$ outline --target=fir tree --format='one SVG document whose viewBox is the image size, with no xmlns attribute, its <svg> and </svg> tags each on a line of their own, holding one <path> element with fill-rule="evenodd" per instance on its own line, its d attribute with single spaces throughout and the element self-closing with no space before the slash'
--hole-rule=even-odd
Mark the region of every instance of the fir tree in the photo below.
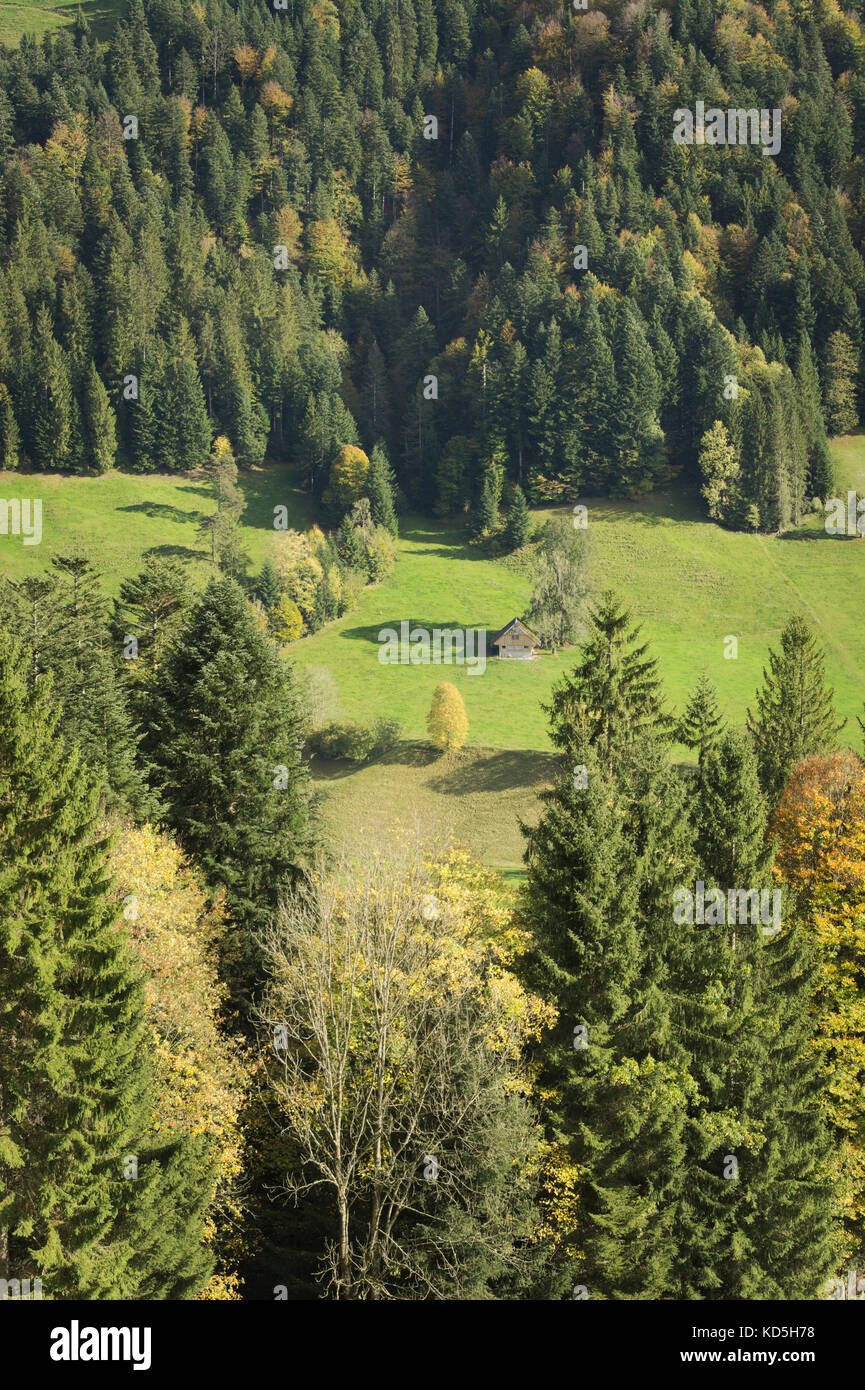
<svg viewBox="0 0 865 1390">
<path fill-rule="evenodd" d="M 740 471 L 739 461 L 723 422 L 718 419 L 704 435 L 701 442 L 698 464 L 703 484 L 701 490 L 710 518 L 724 521 L 733 510 Z"/>
<path fill-rule="evenodd" d="M 280 658 L 277 648 L 259 629 L 241 589 L 232 579 L 213 579 L 194 606 L 151 687 L 144 747 L 152 763 L 152 783 L 166 803 L 166 820 L 193 855 L 213 888 L 223 887 L 238 937 L 233 983 L 246 991 L 254 984 L 257 955 L 255 935 L 265 925 L 283 890 L 302 873 L 310 850 L 307 773 L 300 757 L 303 738 L 301 701 L 291 666 Z"/>
<path fill-rule="evenodd" d="M 377 443 L 370 455 L 370 465 L 365 487 L 370 503 L 372 520 L 377 525 L 381 525 L 395 537 L 398 533 L 398 526 L 394 501 L 393 477 L 382 446 Z"/>
<path fill-rule="evenodd" d="M 826 428 L 830 435 L 838 435 L 848 433 L 855 429 L 858 422 L 856 395 L 856 383 L 858 364 L 856 349 L 847 333 L 837 330 L 831 334 L 826 347 L 823 372 Z"/>
<path fill-rule="evenodd" d="M 472 535 L 478 539 L 491 534 L 495 531 L 498 523 L 498 517 L 493 488 L 490 478 L 486 477 L 483 484 L 477 505 L 472 514 L 471 523 Z"/>
<path fill-rule="evenodd" d="M 568 1283 L 583 1283 L 590 1298 L 652 1299 L 676 1297 L 677 1263 L 673 1234 L 685 1155 L 683 1096 L 690 1092 L 686 1060 L 672 1026 L 669 974 L 677 949 L 671 918 L 672 884 L 689 865 L 681 792 L 656 739 L 642 745 L 634 769 L 635 795 L 626 792 L 627 776 L 609 773 L 590 740 L 571 745 L 574 767 L 541 797 L 545 805 L 538 826 L 525 832 L 527 873 L 524 910 L 534 945 L 528 968 L 531 986 L 556 1002 L 557 1023 L 543 1047 L 542 1080 L 552 1092 L 552 1136 L 582 1173 L 573 1242 L 580 1255 L 567 1269 Z"/>
<path fill-rule="evenodd" d="M 200 533 L 209 538 L 212 564 L 218 565 L 227 573 L 234 573 L 241 555 L 239 548 L 238 524 L 246 505 L 243 493 L 238 485 L 238 470 L 230 443 L 225 435 L 216 437 L 206 468 L 210 493 L 216 504 L 215 511 L 204 517 L 199 526 Z"/>
<path fill-rule="evenodd" d="M 358 527 L 354 524 L 350 515 L 346 514 L 343 518 L 338 529 L 336 539 L 336 548 L 340 559 L 346 567 L 354 569 L 363 569 L 365 564 L 365 550 L 362 533 Z"/>
<path fill-rule="evenodd" d="M 758 911 L 749 895 L 780 893 L 772 877 L 773 844 L 767 838 L 767 804 L 759 787 L 756 759 L 746 737 L 727 731 L 702 759 L 691 797 L 695 850 L 704 891 L 719 889 L 726 908 L 719 922 L 707 906 L 705 924 L 682 927 L 690 940 L 691 969 L 686 974 L 682 1016 L 693 1054 L 692 1068 L 701 1095 L 689 1132 L 690 1157 L 678 1228 L 682 1265 L 682 1296 L 688 1298 L 757 1299 L 817 1297 L 832 1269 L 836 1251 L 834 1200 L 828 1173 L 829 1135 L 819 1096 L 819 1064 L 811 1046 L 815 1025 L 808 1003 L 814 968 L 796 921 L 777 923 L 773 912 Z"/>
<path fill-rule="evenodd" d="M 697 749 L 701 763 L 708 751 L 715 746 L 723 726 L 723 722 L 718 706 L 716 689 L 703 670 L 697 684 L 691 693 L 685 710 L 678 724 L 676 734 L 679 741 L 691 750 Z"/>
<path fill-rule="evenodd" d="M 529 536 L 531 525 L 526 498 L 521 488 L 517 485 L 514 490 L 504 534 L 507 548 L 512 551 L 519 549 L 527 543 Z"/>
<path fill-rule="evenodd" d="M 117 445 L 114 412 L 110 406 L 107 393 L 92 361 L 89 365 L 84 386 L 83 409 L 84 435 L 84 465 L 94 471 L 102 473 L 114 466 Z"/>
<path fill-rule="evenodd" d="M 836 724 L 833 690 L 825 685 L 825 657 L 812 631 L 801 616 L 793 616 L 782 631 L 780 652 L 770 650 L 768 671 L 764 667 L 762 688 L 758 691 L 756 710 L 747 712 L 747 726 L 755 747 L 761 786 L 771 802 L 777 803 L 792 767 L 805 756 L 833 749 L 846 720 Z"/>
<path fill-rule="evenodd" d="M 53 557 L 52 563 L 58 582 L 53 597 L 55 613 L 48 663 L 63 706 L 63 730 L 69 740 L 78 744 L 88 764 L 105 772 L 108 809 L 119 807 L 145 816 L 152 807 L 137 761 L 139 735 L 133 727 L 116 672 L 112 654 L 107 603 L 100 591 L 98 574 L 84 555 L 72 553 Z"/>
<path fill-rule="evenodd" d="M 4 1129 L 0 1152 L 0 1278 L 42 1278 L 48 1296 L 55 1299 L 158 1299 L 193 1296 L 206 1281 L 212 1265 L 204 1243 L 203 1210 L 210 1194 L 209 1162 L 198 1141 L 160 1149 L 149 1132 L 151 1105 L 149 1056 L 143 1042 L 144 988 L 135 960 L 116 922 L 117 910 L 106 869 L 107 847 L 97 830 L 101 794 L 78 752 L 65 743 L 51 680 L 43 680 L 27 693 L 16 648 L 0 630 L 0 901 L 0 1072 Z"/>
<path fill-rule="evenodd" d="M 270 612 L 278 604 L 282 594 L 282 587 L 274 565 L 270 560 L 266 559 L 255 584 L 255 595 L 260 601 L 266 612 Z"/>
<path fill-rule="evenodd" d="M 176 632 L 191 598 L 189 580 L 183 565 L 175 558 L 149 555 L 139 573 L 122 583 L 114 608 L 113 629 L 115 640 L 125 651 L 130 637 L 136 638 L 137 653 L 134 659 L 126 659 L 124 669 L 140 678 L 143 672 L 152 673 L 160 663 L 167 645 Z"/>
<path fill-rule="evenodd" d="M 621 762 L 627 748 L 643 731 L 654 728 L 667 731 L 673 722 L 664 709 L 655 659 L 647 656 L 648 644 L 637 645 L 639 629 L 633 626 L 630 614 L 608 590 L 589 616 L 590 630 L 574 671 L 553 688 L 550 704 L 542 707 L 549 712 L 554 745 L 567 752 L 573 743 L 585 739 L 598 748 L 603 763 Z"/>
</svg>

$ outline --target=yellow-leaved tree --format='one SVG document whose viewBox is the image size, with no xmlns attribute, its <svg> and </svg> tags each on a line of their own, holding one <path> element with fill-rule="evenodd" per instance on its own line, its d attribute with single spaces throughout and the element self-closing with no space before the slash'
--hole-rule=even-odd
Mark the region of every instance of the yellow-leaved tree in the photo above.
<svg viewBox="0 0 865 1390">
<path fill-rule="evenodd" d="M 449 682 L 440 682 L 435 688 L 427 721 L 428 734 L 435 747 L 445 751 L 458 749 L 464 746 L 467 740 L 469 728 L 465 706 L 461 695 L 456 686 Z"/>
<path fill-rule="evenodd" d="M 270 983 L 259 1015 L 273 1117 L 286 1151 L 279 1179 L 295 1202 L 312 1200 L 331 1237 L 320 1240 L 315 1274 L 337 1298 L 489 1298 L 498 1284 L 543 1255 L 540 1217 L 535 1199 L 547 1157 L 526 1049 L 553 1022 L 554 1010 L 527 992 L 510 966 L 529 944 L 493 876 L 458 854 L 433 863 L 412 846 L 394 856 L 324 867 L 287 899 L 265 940 Z"/>
<path fill-rule="evenodd" d="M 775 872 L 795 890 L 798 909 L 821 945 L 822 965 L 819 990 L 814 1005 L 821 1025 L 813 1046 L 823 1055 L 829 1111 L 838 1141 L 838 1169 L 848 1241 L 847 1258 L 860 1257 L 865 1241 L 865 764 L 851 749 L 807 758 L 794 768 L 777 809 L 773 829 L 779 840 Z"/>
<path fill-rule="evenodd" d="M 370 468 L 369 458 L 363 450 L 353 445 L 345 445 L 338 452 L 331 463 L 328 487 L 323 496 L 324 504 L 332 507 L 341 514 L 349 510 L 358 499 L 364 495 Z"/>
<path fill-rule="evenodd" d="M 221 902 L 212 903 L 197 875 L 170 835 L 146 825 L 124 828 L 117 836 L 111 856 L 126 929 L 146 975 L 146 1020 L 153 1061 L 153 1108 L 150 1127 L 154 1136 L 165 1141 L 183 1134 L 208 1136 L 216 1163 L 206 1225 L 207 1237 L 216 1258 L 216 1271 L 200 1295 L 202 1300 L 239 1298 L 236 1264 L 241 1254 L 241 1208 L 237 1192 L 243 1139 L 238 1118 L 249 1084 L 253 1062 L 241 1043 L 222 1029 L 224 992 L 218 980 L 216 955 L 227 929 Z"/>
</svg>

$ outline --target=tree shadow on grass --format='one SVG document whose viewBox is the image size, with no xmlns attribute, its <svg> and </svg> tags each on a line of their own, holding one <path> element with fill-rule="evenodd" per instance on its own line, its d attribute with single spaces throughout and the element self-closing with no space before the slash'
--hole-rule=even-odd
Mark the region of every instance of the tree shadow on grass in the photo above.
<svg viewBox="0 0 865 1390">
<path fill-rule="evenodd" d="M 379 645 L 379 633 L 391 628 L 401 637 L 401 622 L 409 621 L 409 636 L 412 630 L 418 628 L 430 634 L 435 630 L 456 632 L 482 629 L 488 632 L 495 631 L 486 624 L 464 623 L 456 620 L 428 619 L 420 619 L 402 614 L 401 616 L 382 620 L 378 622 L 360 627 L 346 628 L 341 630 L 340 637 L 352 640 L 366 641 Z M 510 614 L 503 622 L 510 621 L 514 614 Z M 472 650 L 477 653 L 476 643 Z"/>
<path fill-rule="evenodd" d="M 206 550 L 196 550 L 186 546 L 167 544 L 147 548 L 143 553 L 143 557 L 155 556 L 180 558 L 190 560 L 198 560 L 211 558 Z"/>
<path fill-rule="evenodd" d="M 828 532 L 823 528 L 784 532 L 775 538 L 782 541 L 816 541 L 820 540 L 835 541 L 862 541 L 863 537 L 856 535 L 834 535 Z"/>
<path fill-rule="evenodd" d="M 203 513 L 196 511 L 186 511 L 170 504 L 147 500 L 139 503 L 125 505 L 118 508 L 119 511 L 134 512 L 142 512 L 149 516 L 184 524 L 197 523 L 202 519 Z"/>
<path fill-rule="evenodd" d="M 398 766 L 422 768 L 434 763 L 443 756 L 439 751 L 427 743 L 404 741 L 395 745 L 379 756 L 362 762 L 356 762 L 345 759 L 325 759 L 315 754 L 310 760 L 310 770 L 317 781 L 338 781 L 371 766 Z"/>
<path fill-rule="evenodd" d="M 438 775 L 429 780 L 430 789 L 443 794 L 461 796 L 477 793 L 500 793 L 552 782 L 555 775 L 557 760 L 553 755 L 533 750 L 491 750 L 486 755 L 476 752 L 470 758 L 462 758 L 458 755 L 445 755 Z"/>
</svg>

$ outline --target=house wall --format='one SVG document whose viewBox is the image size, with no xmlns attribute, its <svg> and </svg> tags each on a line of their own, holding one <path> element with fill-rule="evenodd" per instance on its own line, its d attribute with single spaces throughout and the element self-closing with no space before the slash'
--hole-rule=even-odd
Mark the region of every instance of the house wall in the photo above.
<svg viewBox="0 0 865 1390">
<path fill-rule="evenodd" d="M 532 646 L 519 640 L 504 639 L 498 646 L 499 655 L 501 659 L 516 659 L 529 660 L 533 659 L 534 651 Z"/>
</svg>

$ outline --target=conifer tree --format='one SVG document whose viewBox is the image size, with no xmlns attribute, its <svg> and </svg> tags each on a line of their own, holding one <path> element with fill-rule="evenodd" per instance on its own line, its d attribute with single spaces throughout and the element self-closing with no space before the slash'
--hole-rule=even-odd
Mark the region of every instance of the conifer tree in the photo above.
<svg viewBox="0 0 865 1390">
<path fill-rule="evenodd" d="M 704 755 L 692 790 L 691 812 L 699 876 L 706 894 L 719 888 L 725 906 L 720 918 L 707 906 L 704 924 L 681 926 L 690 941 L 691 968 L 686 976 L 682 1010 L 700 1096 L 689 1131 L 689 1163 L 678 1225 L 683 1297 L 731 1299 L 816 1298 L 831 1273 L 836 1253 L 836 1206 L 829 1176 L 830 1140 L 820 1094 L 819 1062 L 810 1045 L 816 1025 L 808 1002 L 816 965 L 795 919 L 776 921 L 772 871 L 773 845 L 766 835 L 768 805 L 760 790 L 755 756 L 746 737 L 728 730 Z M 753 894 L 765 893 L 770 912 L 757 907 Z"/>
<path fill-rule="evenodd" d="M 9 470 L 17 468 L 20 460 L 21 441 L 19 429 L 10 392 L 5 384 L 0 381 L 0 469 Z"/>
<path fill-rule="evenodd" d="M 84 466 L 102 474 L 113 466 L 117 445 L 114 412 L 110 406 L 107 393 L 92 360 L 88 368 L 84 385 L 83 402 L 84 448 Z"/>
<path fill-rule="evenodd" d="M 79 745 L 88 764 L 104 771 L 108 809 L 119 807 L 144 816 L 153 807 L 136 760 L 139 737 L 132 723 L 116 672 L 111 646 L 107 603 L 99 589 L 99 575 L 83 554 L 68 553 L 52 557 L 52 565 L 58 580 L 52 599 L 55 611 L 48 661 L 63 708 L 63 726 L 65 737 Z"/>
<path fill-rule="evenodd" d="M 217 564 L 227 573 L 234 573 L 242 558 L 239 547 L 238 524 L 246 505 L 243 493 L 238 485 L 238 471 L 230 442 L 226 436 L 220 435 L 214 440 L 212 450 L 206 466 L 210 493 L 216 504 L 215 511 L 203 518 L 199 526 L 200 533 L 209 538 L 212 564 Z"/>
<path fill-rule="evenodd" d="M 87 766 L 104 774 L 106 807 L 144 816 L 152 806 L 137 760 L 138 739 L 116 671 L 106 601 L 99 590 L 99 576 L 84 555 L 72 553 L 52 557 L 52 575 L 27 579 L 7 588 L 4 606 L 7 626 L 21 645 L 31 685 L 51 673 L 65 738 L 79 746 Z"/>
<path fill-rule="evenodd" d="M 699 761 L 703 760 L 707 752 L 715 746 L 723 726 L 723 721 L 719 710 L 716 689 L 703 670 L 697 684 L 691 693 L 685 710 L 678 724 L 676 734 L 679 741 L 690 749 L 698 751 Z"/>
<path fill-rule="evenodd" d="M 856 383 L 858 364 L 856 349 L 848 334 L 836 329 L 830 336 L 826 347 L 823 370 L 826 429 L 830 435 L 846 434 L 855 429 L 858 422 L 856 398 Z"/>
<path fill-rule="evenodd" d="M 717 420 L 704 435 L 701 442 L 698 464 L 703 482 L 701 490 L 710 518 L 724 521 L 733 511 L 740 472 L 739 460 L 723 421 Z"/>
<path fill-rule="evenodd" d="M 238 939 L 234 984 L 247 991 L 255 982 L 257 947 L 252 937 L 265 925 L 282 892 L 303 873 L 311 845 L 307 774 L 300 755 L 303 741 L 301 700 L 292 667 L 281 659 L 274 643 L 260 631 L 243 593 L 233 579 L 213 579 L 191 610 L 149 691 L 144 747 L 152 765 L 151 782 L 166 804 L 166 820 L 203 871 L 212 888 L 223 887 Z"/>
<path fill-rule="evenodd" d="M 370 502 L 372 520 L 377 525 L 381 525 L 395 537 L 398 533 L 398 526 L 394 501 L 393 478 L 384 450 L 378 443 L 370 453 L 370 467 L 367 475 L 365 489 Z"/>
<path fill-rule="evenodd" d="M 255 584 L 255 594 L 266 611 L 270 612 L 279 603 L 282 593 L 282 588 L 274 564 L 266 558 Z"/>
<path fill-rule="evenodd" d="M 572 744 L 586 739 L 598 748 L 603 764 L 621 763 L 628 746 L 646 729 L 669 730 L 673 722 L 664 709 L 656 659 L 647 656 L 648 644 L 636 645 L 640 630 L 632 624 L 631 614 L 621 606 L 613 591 L 607 591 L 589 615 L 590 629 L 574 670 L 553 688 L 550 704 L 542 706 L 550 715 L 552 737 L 556 747 L 568 752 Z"/>
<path fill-rule="evenodd" d="M 338 529 L 335 543 L 338 555 L 343 564 L 350 568 L 363 569 L 365 562 L 365 551 L 362 534 L 359 528 L 353 523 L 351 515 L 347 514 L 343 517 Z"/>
<path fill-rule="evenodd" d="M 833 749 L 846 720 L 838 725 L 834 708 L 834 690 L 825 686 L 825 655 L 809 626 L 801 616 L 796 615 L 789 620 L 782 633 L 780 651 L 769 650 L 769 669 L 763 668 L 763 687 L 757 693 L 756 710 L 747 712 L 747 726 L 755 747 L 761 786 L 773 805 L 777 803 L 792 767 L 805 756 Z"/>
<path fill-rule="evenodd" d="M 504 533 L 507 547 L 511 551 L 519 549 L 526 544 L 529 537 L 531 524 L 525 495 L 518 484 L 514 489 L 511 505 Z"/>
<path fill-rule="evenodd" d="M 34 371 L 32 379 L 33 398 L 32 402 L 30 439 L 32 456 L 37 467 L 47 470 L 60 470 L 73 466 L 81 446 L 81 439 L 75 437 L 76 420 L 72 390 L 67 365 L 62 350 L 54 338 L 49 312 L 43 303 L 37 313 L 34 340 Z"/>
<path fill-rule="evenodd" d="M 484 480 L 477 505 L 472 514 L 471 523 L 472 535 L 476 538 L 481 538 L 494 532 L 497 526 L 498 518 L 492 483 L 488 475 Z"/>
<path fill-rule="evenodd" d="M 64 742 L 52 681 L 44 680 L 27 692 L 20 652 L 0 630 L 0 901 L 0 1092 L 3 1098 L 3 1133 L 0 1142 L 0 1278 L 42 1278 L 45 1296 L 56 1299 L 189 1298 L 206 1283 L 212 1265 L 204 1242 L 203 1210 L 209 1196 L 209 1161 L 199 1141 L 160 1149 L 149 1134 L 151 1106 L 149 1056 L 143 1043 L 144 993 L 141 976 L 121 930 L 106 868 L 108 847 L 97 831 L 101 793 L 78 751 Z"/>
<path fill-rule="evenodd" d="M 135 658 L 124 661 L 124 670 L 138 679 L 145 673 L 151 673 L 159 665 L 166 647 L 176 632 L 191 598 L 188 575 L 181 562 L 172 557 L 148 555 L 139 573 L 122 582 L 114 608 L 113 629 L 115 641 L 125 651 L 131 637 L 136 638 L 137 652 Z"/>
<path fill-rule="evenodd" d="M 207 465 L 212 433 L 206 409 L 205 401 L 195 361 L 189 348 L 173 366 L 166 378 L 164 388 L 167 394 L 164 422 L 164 444 L 161 450 L 163 460 L 160 466 L 191 471 Z"/>
<path fill-rule="evenodd" d="M 554 1001 L 558 1011 L 557 1024 L 542 1050 L 542 1082 L 552 1090 L 552 1138 L 565 1149 L 581 1175 L 575 1231 L 568 1234 L 580 1257 L 567 1268 L 568 1283 L 582 1284 L 590 1298 L 651 1299 L 676 1297 L 678 1275 L 674 1229 L 685 1154 L 685 1098 L 691 1093 L 687 1060 L 672 1024 L 669 977 L 679 948 L 672 926 L 672 885 L 690 864 L 681 791 L 656 737 L 631 745 L 634 794 L 628 793 L 625 764 L 610 772 L 590 738 L 570 744 L 574 765 L 542 798 L 544 809 L 537 827 L 525 829 L 527 878 L 523 909 L 534 944 L 529 970 L 530 986 Z"/>
</svg>

